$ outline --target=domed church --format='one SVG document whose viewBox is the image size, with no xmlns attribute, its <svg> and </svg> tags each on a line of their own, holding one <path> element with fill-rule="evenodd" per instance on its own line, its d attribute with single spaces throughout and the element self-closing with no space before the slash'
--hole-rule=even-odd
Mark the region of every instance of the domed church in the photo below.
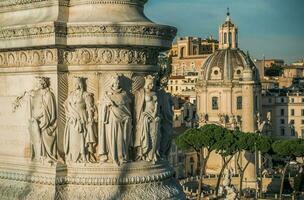
<svg viewBox="0 0 304 200">
<path fill-rule="evenodd" d="M 256 116 L 261 106 L 261 88 L 259 78 L 258 70 L 250 58 L 249 53 L 246 54 L 238 48 L 238 28 L 232 21 L 228 9 L 226 20 L 219 28 L 219 49 L 209 56 L 203 66 L 197 87 L 197 108 L 200 119 L 200 126 L 209 123 L 218 124 L 231 129 L 239 129 L 245 132 L 254 132 L 256 129 Z M 208 168 L 212 170 L 212 163 L 210 163 Z M 216 164 L 218 166 L 218 160 Z"/>
</svg>

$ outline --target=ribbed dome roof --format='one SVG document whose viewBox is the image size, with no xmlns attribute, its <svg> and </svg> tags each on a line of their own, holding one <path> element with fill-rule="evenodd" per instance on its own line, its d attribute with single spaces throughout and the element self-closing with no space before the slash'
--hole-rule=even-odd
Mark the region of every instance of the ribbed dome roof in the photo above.
<svg viewBox="0 0 304 200">
<path fill-rule="evenodd" d="M 242 51 L 238 49 L 231 49 L 230 48 L 226 49 L 218 50 L 211 55 L 206 61 L 203 66 L 203 80 L 239 80 L 243 78 L 244 70 L 247 69 L 255 71 L 255 67 L 253 63 L 249 57 Z"/>
</svg>

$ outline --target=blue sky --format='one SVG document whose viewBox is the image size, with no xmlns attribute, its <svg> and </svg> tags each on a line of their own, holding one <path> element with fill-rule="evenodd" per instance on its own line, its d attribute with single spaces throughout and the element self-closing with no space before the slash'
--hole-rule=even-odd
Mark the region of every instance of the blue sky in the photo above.
<svg viewBox="0 0 304 200">
<path fill-rule="evenodd" d="M 245 51 L 249 50 L 253 58 L 262 58 L 264 54 L 266 58 L 283 58 L 287 63 L 304 58 L 304 0 L 149 0 L 146 6 L 145 14 L 152 20 L 158 23 L 172 25 L 178 28 L 178 36 L 199 36 L 204 38 L 210 35 L 217 39 L 218 35 L 218 26 L 225 21 L 226 9 L 229 6 L 233 22 L 239 26 L 239 38 L 240 48 Z"/>
</svg>

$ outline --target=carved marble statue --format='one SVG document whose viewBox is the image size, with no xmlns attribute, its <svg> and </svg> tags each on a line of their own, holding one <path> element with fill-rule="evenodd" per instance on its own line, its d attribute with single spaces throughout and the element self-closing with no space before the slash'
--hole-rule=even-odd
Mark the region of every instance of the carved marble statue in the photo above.
<svg viewBox="0 0 304 200">
<path fill-rule="evenodd" d="M 129 153 L 130 147 L 132 140 L 132 117 L 130 107 L 131 100 L 125 91 L 122 90 L 119 76 L 112 77 L 112 82 L 110 90 L 105 92 L 102 102 L 100 112 L 101 112 L 101 116 L 99 128 L 99 142 L 98 153 L 100 157 L 101 162 L 104 162 L 108 160 L 112 161 L 118 165 L 125 163 L 129 160 L 130 156 Z"/>
<path fill-rule="evenodd" d="M 23 96 L 17 98 L 14 104 L 14 109 L 20 106 L 20 101 L 26 96 L 29 100 L 29 109 L 28 130 L 30 134 L 32 150 L 32 159 L 36 160 L 40 159 L 43 161 L 52 162 L 57 160 L 57 150 L 56 141 L 57 133 L 56 135 L 57 121 L 57 113 L 56 106 L 55 97 L 53 93 L 50 88 L 50 82 L 48 77 L 36 77 L 37 81 L 37 89 L 25 92 Z"/>
<path fill-rule="evenodd" d="M 66 157 L 66 161 L 71 162 L 95 162 L 94 151 L 95 147 L 97 143 L 96 132 L 96 112 L 97 110 L 94 104 L 93 94 L 86 91 L 86 87 L 85 78 L 75 77 L 75 90 L 71 92 L 67 99 L 65 103 L 66 117 L 66 123 L 64 135 L 64 149 Z"/>
<path fill-rule="evenodd" d="M 140 89 L 136 94 L 135 101 L 136 129 L 134 137 L 134 142 L 133 146 L 135 147 L 137 156 L 137 160 L 141 160 L 150 161 L 156 162 L 159 158 L 160 136 L 160 125 L 159 108 L 157 95 L 154 89 L 154 77 L 149 75 L 145 77 L 145 83 L 144 88 Z"/>
<path fill-rule="evenodd" d="M 258 128 L 257 132 L 259 133 L 266 134 L 264 133 L 269 134 L 266 132 L 268 132 L 271 126 L 271 113 L 269 112 L 267 112 L 267 119 L 263 121 L 262 121 L 260 113 L 258 111 L 257 116 L 257 128 Z"/>
<path fill-rule="evenodd" d="M 164 76 L 159 78 L 159 87 L 160 87 L 158 92 L 159 108 L 160 115 L 161 121 L 160 130 L 161 134 L 160 139 L 160 147 L 159 152 L 161 157 L 166 159 L 169 155 L 172 141 L 173 127 L 173 114 L 174 116 L 173 109 L 173 100 L 171 94 L 167 93 L 165 89 L 168 83 L 168 76 Z"/>
<path fill-rule="evenodd" d="M 225 197 L 224 198 L 224 199 L 229 200 L 238 200 L 238 196 L 236 188 L 231 184 L 231 170 L 229 169 L 225 169 L 224 177 L 223 182 L 223 192 Z"/>
</svg>

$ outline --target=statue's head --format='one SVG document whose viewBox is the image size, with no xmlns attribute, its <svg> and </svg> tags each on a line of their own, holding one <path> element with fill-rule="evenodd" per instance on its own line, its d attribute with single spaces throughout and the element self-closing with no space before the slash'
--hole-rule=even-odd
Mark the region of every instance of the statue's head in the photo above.
<svg viewBox="0 0 304 200">
<path fill-rule="evenodd" d="M 75 89 L 78 90 L 84 90 L 85 92 L 86 88 L 86 79 L 88 78 L 80 77 L 75 77 Z"/>
<path fill-rule="evenodd" d="M 113 88 L 111 89 L 118 90 L 120 87 L 120 80 L 118 75 L 113 76 L 111 77 L 112 81 L 111 87 Z"/>
<path fill-rule="evenodd" d="M 145 90 L 149 90 L 150 91 L 154 89 L 154 85 L 155 85 L 154 81 L 154 77 L 150 75 L 147 75 L 145 78 L 145 87 L 144 85 Z"/>
<path fill-rule="evenodd" d="M 37 88 L 40 89 L 44 89 L 49 87 L 50 83 L 50 79 L 51 78 L 47 77 L 38 76 L 37 78 L 36 76 L 37 82 Z"/>
</svg>

